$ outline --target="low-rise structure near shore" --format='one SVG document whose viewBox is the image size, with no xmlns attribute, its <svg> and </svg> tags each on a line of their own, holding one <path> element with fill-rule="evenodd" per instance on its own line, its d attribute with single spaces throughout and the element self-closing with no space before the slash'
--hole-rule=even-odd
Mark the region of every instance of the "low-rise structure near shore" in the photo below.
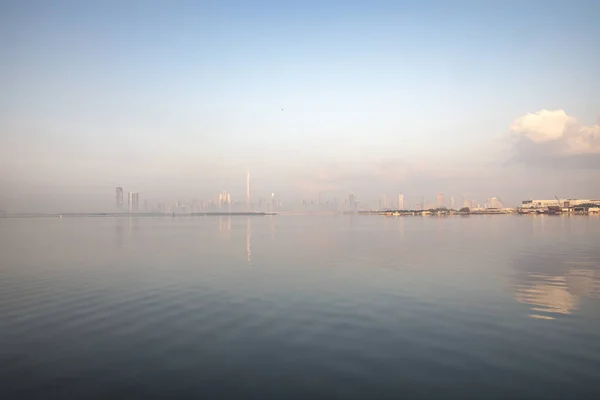
<svg viewBox="0 0 600 400">
<path fill-rule="evenodd" d="M 521 208 L 525 209 L 534 208 L 546 208 L 550 206 L 559 206 L 563 208 L 568 208 L 586 205 L 588 204 L 592 205 L 596 205 L 600 206 L 600 199 L 555 199 L 548 200 L 524 200 L 522 203 Z"/>
<path fill-rule="evenodd" d="M 554 214 L 563 213 L 594 213 L 596 208 L 600 207 L 600 199 L 556 199 L 552 200 L 524 200 L 518 211 L 523 214 L 538 213 L 550 213 Z"/>
</svg>

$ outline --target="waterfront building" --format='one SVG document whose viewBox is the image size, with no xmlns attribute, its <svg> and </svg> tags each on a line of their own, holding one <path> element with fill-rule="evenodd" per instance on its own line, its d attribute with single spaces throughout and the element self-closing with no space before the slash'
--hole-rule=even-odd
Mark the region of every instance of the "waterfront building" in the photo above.
<svg viewBox="0 0 600 400">
<path fill-rule="evenodd" d="M 504 208 L 504 206 L 502 202 L 496 197 L 490 197 L 492 198 L 488 199 L 489 208 L 500 209 Z"/>
<path fill-rule="evenodd" d="M 356 211 L 356 198 L 354 194 L 352 192 L 349 196 L 348 201 L 348 210 L 351 211 Z"/>
<path fill-rule="evenodd" d="M 116 190 L 116 205 L 118 208 L 122 208 L 123 204 L 123 188 L 121 187 L 117 187 Z"/>
<path fill-rule="evenodd" d="M 437 204 L 438 208 L 444 208 L 445 206 L 445 198 L 444 194 L 440 193 L 437 197 Z"/>
<path fill-rule="evenodd" d="M 587 204 L 600 205 L 600 199 L 558 199 L 540 200 L 526 200 L 522 201 L 521 208 L 545 208 L 551 206 L 559 206 L 564 208 L 575 207 Z"/>
<path fill-rule="evenodd" d="M 220 209 L 226 206 L 230 207 L 231 205 L 231 195 L 225 190 L 224 190 L 219 194 L 218 199 L 218 208 Z"/>
<path fill-rule="evenodd" d="M 128 200 L 129 212 L 131 212 L 139 210 L 139 193 L 129 192 L 128 195 Z"/>
</svg>

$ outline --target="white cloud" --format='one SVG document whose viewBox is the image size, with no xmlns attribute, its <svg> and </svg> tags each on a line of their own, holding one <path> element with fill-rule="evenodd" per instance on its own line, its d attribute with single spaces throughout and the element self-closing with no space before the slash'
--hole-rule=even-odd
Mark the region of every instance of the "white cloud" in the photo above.
<svg viewBox="0 0 600 400">
<path fill-rule="evenodd" d="M 568 132 L 565 136 L 571 153 L 578 154 L 600 153 L 600 125 L 595 125 L 593 126 L 581 126 L 576 130 Z"/>
<path fill-rule="evenodd" d="M 550 150 L 558 155 L 600 154 L 600 125 L 585 126 L 580 124 L 576 118 L 567 115 L 564 110 L 556 110 L 550 111 L 545 109 L 534 113 L 529 113 L 515 120 L 510 126 L 510 130 L 522 138 L 526 138 L 535 144 L 543 145 L 545 149 Z"/>
</svg>

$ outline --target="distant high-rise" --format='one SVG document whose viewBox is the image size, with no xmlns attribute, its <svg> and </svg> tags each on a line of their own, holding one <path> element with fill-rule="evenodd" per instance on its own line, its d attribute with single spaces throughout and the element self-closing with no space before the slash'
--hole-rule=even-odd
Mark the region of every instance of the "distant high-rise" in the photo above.
<svg viewBox="0 0 600 400">
<path fill-rule="evenodd" d="M 380 200 L 379 208 L 382 210 L 387 209 L 390 207 L 389 201 L 387 195 L 383 195 Z"/>
<path fill-rule="evenodd" d="M 398 197 L 398 210 L 404 210 L 404 196 L 403 194 L 399 194 Z"/>
<path fill-rule="evenodd" d="M 223 192 L 219 194 L 218 203 L 218 208 L 221 208 L 225 206 L 229 206 L 230 209 L 231 203 L 231 195 L 225 190 L 223 190 Z"/>
<path fill-rule="evenodd" d="M 451 204 L 450 208 L 453 209 L 455 209 L 455 200 L 454 196 L 451 196 L 451 201 L 450 199 Z"/>
<path fill-rule="evenodd" d="M 438 208 L 444 208 L 445 206 L 445 199 L 444 194 L 439 193 L 437 197 L 437 204 Z"/>
<path fill-rule="evenodd" d="M 128 194 L 128 198 L 129 212 L 138 211 L 139 209 L 139 193 L 129 192 Z"/>
<path fill-rule="evenodd" d="M 246 205 L 247 211 L 250 211 L 251 205 L 250 183 L 250 172 L 248 169 L 247 174 L 247 179 L 246 198 Z"/>
<path fill-rule="evenodd" d="M 121 187 L 117 187 L 116 190 L 116 205 L 118 208 L 122 208 L 123 204 L 123 188 Z"/>
<path fill-rule="evenodd" d="M 349 196 L 348 203 L 348 207 L 349 211 L 357 211 L 356 199 L 354 194 L 352 192 Z"/>
<path fill-rule="evenodd" d="M 275 200 L 274 193 L 272 193 L 271 198 L 271 210 L 272 212 L 275 211 Z"/>
</svg>

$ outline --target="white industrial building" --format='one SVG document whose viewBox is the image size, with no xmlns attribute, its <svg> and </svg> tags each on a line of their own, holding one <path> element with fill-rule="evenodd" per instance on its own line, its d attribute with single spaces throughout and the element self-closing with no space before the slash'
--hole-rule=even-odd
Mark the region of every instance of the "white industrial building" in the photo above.
<svg viewBox="0 0 600 400">
<path fill-rule="evenodd" d="M 521 208 L 546 208 L 550 206 L 559 206 L 563 208 L 577 207 L 584 204 L 589 204 L 600 205 L 600 199 L 552 199 L 550 200 L 524 200 L 522 203 Z"/>
</svg>

